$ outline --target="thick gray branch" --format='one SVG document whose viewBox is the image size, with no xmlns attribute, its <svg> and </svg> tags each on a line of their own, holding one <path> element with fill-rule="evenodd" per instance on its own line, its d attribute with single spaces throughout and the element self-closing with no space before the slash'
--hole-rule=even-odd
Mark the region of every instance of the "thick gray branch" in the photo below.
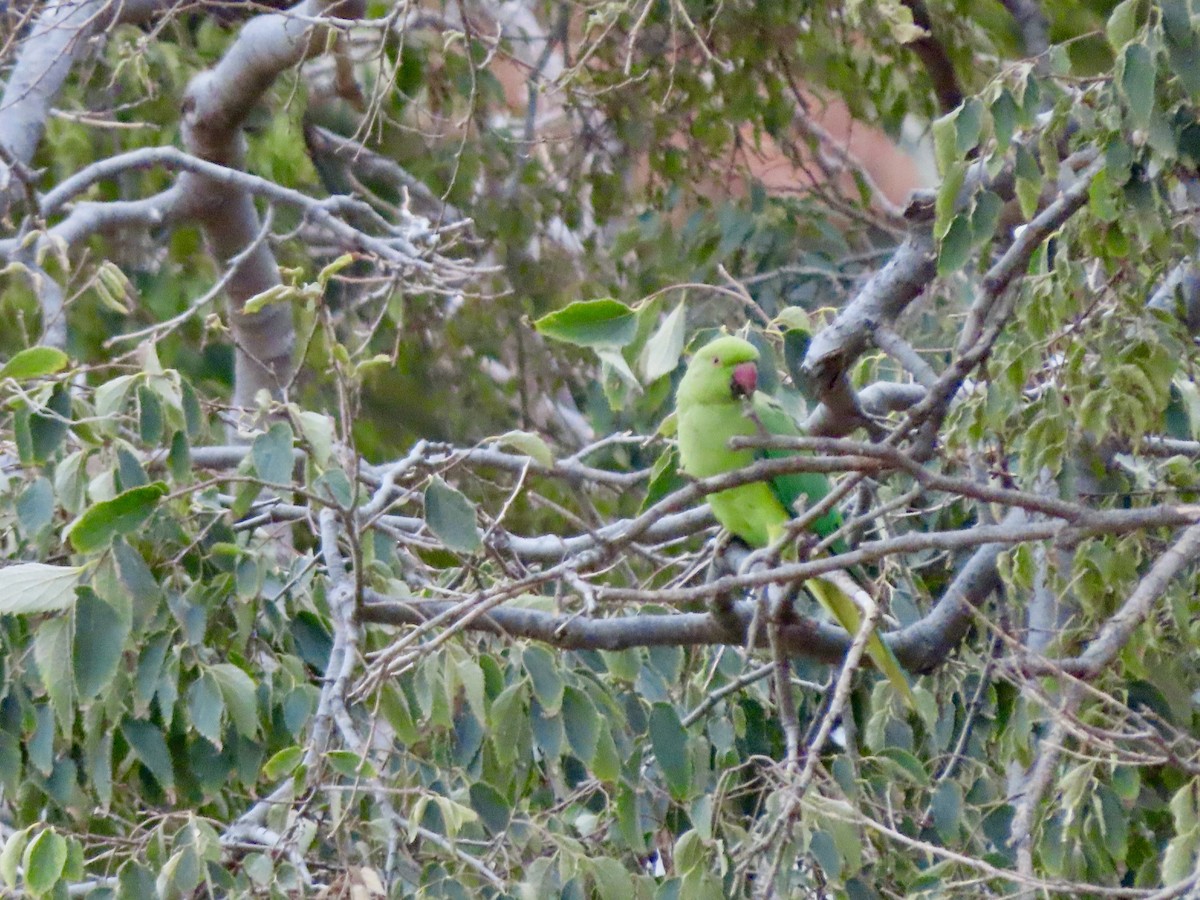
<svg viewBox="0 0 1200 900">
<path fill-rule="evenodd" d="M 329 29 L 313 23 L 320 15 L 360 15 L 361 2 L 328 3 L 323 0 L 305 0 L 284 13 L 263 16 L 249 22 L 217 66 L 195 78 L 189 86 L 183 104 L 183 136 L 185 147 L 196 156 L 233 168 L 240 168 L 245 155 L 241 126 L 257 102 L 281 74 L 324 49 Z M 257 239 L 261 224 L 250 193 L 241 187 L 188 172 L 180 178 L 180 186 L 190 195 L 205 200 L 198 215 L 212 253 L 223 266 L 236 257 L 238 261 L 227 282 L 231 323 L 236 348 L 234 405 L 249 409 L 260 389 L 277 395 L 293 374 L 294 329 L 289 305 L 273 304 L 254 314 L 241 312 L 248 299 L 282 283 L 274 256 L 266 242 L 259 241 L 250 252 L 245 252 Z"/>
<path fill-rule="evenodd" d="M 964 95 L 952 62 L 944 47 L 934 34 L 934 26 L 924 0 L 902 0 L 912 13 L 914 23 L 928 33 L 908 43 L 908 47 L 916 53 L 932 82 L 941 113 L 947 113 L 955 109 L 962 103 Z"/>
<path fill-rule="evenodd" d="M 504 636 L 534 639 L 565 649 L 599 649 L 612 651 L 643 646 L 746 645 L 755 617 L 755 602 L 738 601 L 721 610 L 721 614 L 699 613 L 647 614 L 594 618 L 512 606 L 500 606 L 468 625 L 470 629 Z M 884 636 L 904 666 L 915 672 L 929 672 L 948 659 L 950 651 L 962 640 L 984 598 L 1000 585 L 994 562 L 1005 544 L 991 544 L 980 547 L 948 588 L 939 603 L 923 619 L 904 629 Z M 806 618 L 780 624 L 778 637 L 786 653 L 825 662 L 839 662 L 850 646 L 851 636 L 838 627 Z M 368 590 L 368 602 L 358 613 L 364 622 L 398 625 L 419 625 L 457 605 L 453 601 L 397 601 Z M 767 623 L 759 620 L 754 645 L 764 647 L 768 644 Z M 658 599 L 654 592 L 645 593 L 648 603 Z M 1016 513 L 1008 524 L 1019 524 Z"/>
<path fill-rule="evenodd" d="M 1049 24 L 1037 0 L 1002 0 L 1003 4 L 1015 21 L 1021 34 L 1025 53 L 1029 56 L 1040 56 L 1049 49 Z"/>
<path fill-rule="evenodd" d="M 822 396 L 836 385 L 837 381 L 855 359 L 870 346 L 872 330 L 879 324 L 891 324 L 907 305 L 924 291 L 936 274 L 936 257 L 931 238 L 926 234 L 913 234 L 901 244 L 887 264 L 872 277 L 854 299 L 839 314 L 832 324 L 815 335 L 807 351 L 802 369 Z"/>
</svg>

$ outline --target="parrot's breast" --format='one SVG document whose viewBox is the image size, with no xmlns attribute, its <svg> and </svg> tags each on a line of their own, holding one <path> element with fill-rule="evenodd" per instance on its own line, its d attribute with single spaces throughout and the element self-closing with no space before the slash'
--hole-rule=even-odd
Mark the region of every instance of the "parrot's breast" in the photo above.
<svg viewBox="0 0 1200 900">
<path fill-rule="evenodd" d="M 696 478 L 707 478 L 747 467 L 755 461 L 754 451 L 729 449 L 731 437 L 757 434 L 756 424 L 743 414 L 739 404 L 724 403 L 689 407 L 680 410 L 678 417 L 678 441 L 682 471 Z M 766 546 L 790 517 L 769 486 L 761 481 L 709 495 L 708 501 L 718 522 L 732 533 L 753 547 Z"/>
</svg>

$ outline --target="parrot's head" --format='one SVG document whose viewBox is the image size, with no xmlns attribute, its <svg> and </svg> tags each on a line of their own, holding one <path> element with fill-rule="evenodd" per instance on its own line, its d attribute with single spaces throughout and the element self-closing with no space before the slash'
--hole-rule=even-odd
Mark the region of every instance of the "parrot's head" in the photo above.
<svg viewBox="0 0 1200 900">
<path fill-rule="evenodd" d="M 706 404 L 734 402 L 740 398 L 752 396 L 757 386 L 757 363 L 759 356 L 757 349 L 746 340 L 732 336 L 722 336 L 711 341 L 695 353 L 678 388 L 677 402 Z"/>
</svg>

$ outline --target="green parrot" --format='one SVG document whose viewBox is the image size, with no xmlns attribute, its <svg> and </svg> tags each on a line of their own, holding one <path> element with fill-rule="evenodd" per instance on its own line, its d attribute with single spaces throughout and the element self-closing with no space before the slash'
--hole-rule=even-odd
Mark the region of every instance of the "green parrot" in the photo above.
<svg viewBox="0 0 1200 900">
<path fill-rule="evenodd" d="M 787 412 L 757 390 L 759 352 L 750 342 L 734 336 L 720 336 L 696 352 L 679 385 L 676 397 L 677 436 L 682 471 L 696 478 L 706 478 L 747 467 L 760 457 L 787 457 L 791 452 L 730 448 L 729 441 L 736 436 L 775 435 L 797 436 L 802 433 Z M 762 548 L 782 537 L 799 504 L 819 503 L 831 489 L 823 473 L 800 472 L 744 485 L 708 495 L 708 502 L 720 525 L 752 547 Z M 858 606 L 846 593 L 830 581 L 819 577 L 808 580 L 805 586 L 851 635 L 856 634 L 861 622 Z M 876 634 L 872 634 L 865 649 L 878 669 L 885 674 L 911 709 L 916 703 L 906 676 L 891 650 Z M 823 538 L 841 526 L 841 515 L 836 508 L 817 519 L 810 527 Z"/>
</svg>

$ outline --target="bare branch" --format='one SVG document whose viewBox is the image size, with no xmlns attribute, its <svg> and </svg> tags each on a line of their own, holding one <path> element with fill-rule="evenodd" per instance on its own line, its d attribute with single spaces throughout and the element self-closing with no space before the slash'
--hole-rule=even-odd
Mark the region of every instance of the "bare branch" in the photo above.
<svg viewBox="0 0 1200 900">
<path fill-rule="evenodd" d="M 1025 53 L 1029 56 L 1042 56 L 1049 48 L 1049 24 L 1037 0 L 1002 0 L 1003 4 L 1016 22 L 1021 34 Z"/>
<path fill-rule="evenodd" d="M 934 35 L 934 27 L 928 10 L 923 0 L 901 0 L 912 13 L 914 24 L 925 30 L 926 34 L 915 39 L 908 44 L 921 61 L 932 82 L 941 112 L 947 113 L 955 109 L 962 103 L 964 94 L 951 60 L 942 44 Z"/>
</svg>

